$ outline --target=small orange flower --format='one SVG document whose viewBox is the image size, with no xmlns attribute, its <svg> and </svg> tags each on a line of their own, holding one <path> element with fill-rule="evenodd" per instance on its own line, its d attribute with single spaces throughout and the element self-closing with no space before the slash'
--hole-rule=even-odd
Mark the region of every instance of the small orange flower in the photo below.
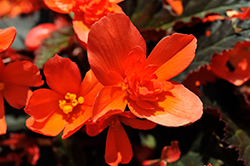
<svg viewBox="0 0 250 166">
<path fill-rule="evenodd" d="M 101 117 L 111 110 L 116 109 L 124 110 L 127 105 L 132 113 L 139 118 L 144 118 L 164 126 L 180 126 L 189 124 L 194 122 L 200 118 L 203 112 L 202 104 L 199 98 L 193 93 L 184 87 L 182 84 L 169 80 L 183 71 L 191 62 L 195 56 L 196 40 L 194 36 L 190 35 L 176 34 L 163 38 L 153 50 L 150 55 L 146 59 L 146 44 L 139 32 L 131 22 L 127 16 L 123 14 L 113 13 L 103 18 L 92 26 L 89 34 L 88 43 L 88 48 L 87 52 L 90 65 L 93 72 L 97 78 L 104 86 L 99 93 L 95 100 L 93 107 L 93 121 L 96 122 Z"/>
<path fill-rule="evenodd" d="M 235 44 L 234 49 L 223 51 L 222 54 L 216 54 L 212 57 L 210 66 L 213 73 L 217 76 L 224 79 L 237 86 L 239 86 L 246 82 L 246 81 L 250 79 L 250 65 L 249 67 L 250 59 L 250 42 L 246 41 L 243 41 L 245 42 Z"/>
<path fill-rule="evenodd" d="M 108 164 L 113 166 L 117 166 L 120 163 L 125 164 L 129 163 L 132 158 L 133 154 L 132 148 L 128 137 L 121 123 L 121 122 L 136 129 L 145 130 L 155 128 L 156 124 L 146 120 L 140 120 L 135 118 L 137 117 L 133 115 L 130 111 L 126 111 L 124 112 L 121 110 L 112 110 L 106 114 L 100 119 L 100 123 L 90 123 L 86 124 L 86 130 L 87 134 L 91 136 L 95 136 L 102 132 L 105 128 L 109 126 L 106 142 L 105 159 Z"/>
<path fill-rule="evenodd" d="M 0 30 L 0 52 L 1 52 L 5 50 L 10 47 L 10 46 L 14 41 L 16 34 L 16 29 L 13 27 L 7 27 L 9 28 L 1 29 Z"/>
<path fill-rule="evenodd" d="M 81 75 L 79 70 L 76 64 L 67 58 L 63 58 L 57 55 L 55 57 L 47 61 L 44 67 L 44 74 L 46 78 L 48 86 L 52 89 L 39 89 L 34 91 L 27 104 L 24 110 L 31 116 L 26 122 L 26 126 L 33 131 L 39 133 L 49 136 L 56 136 L 64 129 L 62 137 L 63 139 L 68 137 L 74 133 L 82 127 L 85 123 L 92 115 L 92 106 L 95 96 L 102 86 L 97 80 L 93 74 L 91 70 L 86 73 L 85 77 L 81 83 Z"/>
<path fill-rule="evenodd" d="M 55 31 L 57 29 L 55 24 L 51 23 L 42 23 L 44 24 L 40 24 L 32 28 L 26 36 L 25 41 L 24 43 L 28 50 L 33 51 L 35 51 L 41 44 L 43 40 L 50 36 L 51 32 Z"/>
<path fill-rule="evenodd" d="M 94 23 L 104 16 L 105 16 L 109 13 L 123 13 L 122 9 L 116 4 L 124 0 L 44 0 L 45 4 L 51 9 L 57 12 L 62 13 L 67 13 L 74 12 L 73 23 L 73 27 L 78 38 L 83 46 L 86 47 L 87 40 L 89 31 L 93 23 Z"/>
<path fill-rule="evenodd" d="M 28 88 L 30 87 L 34 87 L 41 86 L 43 83 L 42 76 L 41 78 L 40 72 L 35 65 L 28 61 L 17 61 L 5 66 L 0 57 L 0 112 L 0 134 L 5 134 L 6 132 L 6 124 L 4 116 L 4 103 L 3 98 L 13 107 L 17 109 L 20 109 L 25 106 L 27 98 L 33 92 Z"/>
<path fill-rule="evenodd" d="M 30 13 L 38 10 L 45 6 L 42 0 L 7 0 L 1 0 L 0 3 L 1 8 L 0 13 L 0 17 L 3 16 L 7 15 L 12 18 L 16 17 L 17 15 L 24 14 L 28 14 Z"/>
<path fill-rule="evenodd" d="M 166 146 L 162 149 L 161 158 L 159 159 L 152 160 L 148 160 L 144 161 L 142 165 L 145 166 L 167 166 L 168 163 L 171 163 L 177 161 L 180 157 L 181 153 L 179 149 L 178 141 L 172 141 L 171 144 L 171 146 Z"/>
</svg>

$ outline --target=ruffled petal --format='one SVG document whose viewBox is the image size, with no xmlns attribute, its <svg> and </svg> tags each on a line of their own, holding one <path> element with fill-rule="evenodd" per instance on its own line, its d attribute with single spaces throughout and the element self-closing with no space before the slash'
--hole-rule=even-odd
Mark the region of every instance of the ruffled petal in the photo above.
<svg viewBox="0 0 250 166">
<path fill-rule="evenodd" d="M 78 94 L 81 82 L 81 75 L 78 66 L 68 58 L 63 58 L 57 55 L 55 55 L 55 57 L 47 61 L 44 67 L 44 75 L 45 73 L 47 83 L 51 89 L 63 95 L 64 95 L 68 92 L 76 94 Z"/>
<path fill-rule="evenodd" d="M 40 122 L 35 121 L 34 117 L 31 117 L 26 120 L 26 126 L 31 130 L 38 133 L 48 136 L 55 136 L 59 134 L 63 129 L 65 125 L 65 118 L 63 114 L 62 114 L 60 109 L 58 109 L 46 119 L 44 121 Z"/>
<path fill-rule="evenodd" d="M 76 34 L 78 39 L 83 47 L 86 48 L 87 48 L 87 44 L 88 36 L 90 29 L 91 25 L 87 25 L 89 24 L 85 23 L 84 18 L 82 15 L 76 15 L 78 14 L 74 15 L 73 22 L 72 21 L 73 25 L 73 28 Z"/>
<path fill-rule="evenodd" d="M 16 61 L 8 65 L 4 68 L 2 73 L 1 76 L 1 81 L 7 84 L 8 83 L 12 83 L 18 85 L 30 86 L 35 87 L 43 85 L 44 81 L 42 79 L 42 75 L 41 77 L 40 72 L 36 66 L 32 63 L 28 61 Z"/>
<path fill-rule="evenodd" d="M 105 158 L 106 163 L 110 165 L 117 165 L 120 163 L 125 164 L 129 163 L 132 158 L 133 154 L 132 148 L 128 137 L 123 127 L 119 121 L 116 121 L 114 125 L 115 126 L 111 125 L 109 128 L 107 135 L 106 143 Z"/>
<path fill-rule="evenodd" d="M 85 76 L 81 84 L 80 89 L 78 95 L 84 97 L 84 105 L 92 106 L 96 96 L 100 90 L 101 90 L 103 86 L 96 78 L 92 71 L 93 70 L 89 70 L 85 75 Z"/>
<path fill-rule="evenodd" d="M 14 41 L 16 34 L 16 29 L 13 27 L 7 27 L 9 28 L 1 29 L 0 30 L 0 52 L 4 51 L 5 50 L 10 47 L 10 46 Z"/>
<path fill-rule="evenodd" d="M 146 61 L 146 65 L 153 64 L 159 66 L 159 67 L 155 72 L 155 73 L 158 77 L 159 80 L 168 80 L 176 76 L 182 72 L 183 70 L 187 68 L 194 58 L 195 54 L 196 45 L 196 41 L 197 41 L 195 37 L 191 35 L 177 34 L 173 34 L 173 35 L 163 38 L 156 46 L 150 54 Z"/>
<path fill-rule="evenodd" d="M 94 24 L 92 26 L 89 33 L 88 42 L 88 50 L 87 48 L 89 62 L 92 69 L 95 75 L 100 82 L 104 85 L 113 85 L 118 83 L 111 77 L 110 73 L 117 72 L 120 77 L 124 77 L 124 73 L 123 64 L 126 60 L 130 52 L 134 47 L 138 45 L 143 49 L 146 55 L 146 45 L 144 40 L 137 29 L 131 22 L 129 18 L 124 14 L 115 13 L 111 13 L 106 17 L 104 17 L 100 20 Z M 98 32 L 102 31 L 102 33 Z"/>
<path fill-rule="evenodd" d="M 73 5 L 73 4 L 72 0 L 44 0 L 44 2 L 48 7 L 49 8 L 54 11 L 65 14 L 67 14 L 71 12 Z"/>
<path fill-rule="evenodd" d="M 92 107 L 87 106 L 83 105 L 78 105 L 80 106 L 76 106 L 68 119 L 63 132 L 62 139 L 64 139 L 70 136 L 80 129 L 85 123 L 87 120 L 91 118 L 92 114 Z"/>
<path fill-rule="evenodd" d="M 39 89 L 35 91 L 34 91 L 27 104 L 25 108 L 24 109 L 26 113 L 30 115 L 37 121 L 42 121 L 50 115 L 56 110 L 59 109 L 59 100 L 65 99 L 64 98 L 64 96 L 53 91 L 49 89 Z"/>
<path fill-rule="evenodd" d="M 107 113 L 108 111 L 116 109 L 119 109 L 123 111 L 126 107 L 127 103 L 126 94 L 124 91 L 122 91 L 120 87 L 116 87 L 106 86 L 108 87 L 103 87 L 97 96 L 94 103 L 93 108 L 93 119 L 91 119 L 95 122 L 101 117 Z"/>
<path fill-rule="evenodd" d="M 200 100 L 196 95 L 187 89 L 181 84 L 172 81 L 175 87 L 171 90 L 165 93 L 163 92 L 160 100 L 156 106 L 155 104 L 155 109 L 153 110 L 146 110 L 136 105 L 135 102 L 131 101 L 128 104 L 129 107 L 132 112 L 132 113 L 141 118 L 145 118 L 154 122 L 161 125 L 169 127 L 175 127 L 184 125 L 195 122 L 196 121 L 202 116 L 203 110 L 202 102 Z"/>
<path fill-rule="evenodd" d="M 1 125 L 0 130 L 0 135 L 1 135 L 5 134 L 7 129 L 7 125 L 5 119 L 5 112 L 4 108 L 5 110 L 4 106 L 4 102 L 2 93 L 0 93 L 0 127 Z"/>
<path fill-rule="evenodd" d="M 29 93 L 32 93 L 28 86 L 17 85 L 15 84 L 9 83 L 4 85 L 4 89 L 2 90 L 3 94 L 4 97 L 9 104 L 13 107 L 17 109 L 21 109 L 22 108 L 26 105 L 27 99 L 29 95 Z"/>
</svg>

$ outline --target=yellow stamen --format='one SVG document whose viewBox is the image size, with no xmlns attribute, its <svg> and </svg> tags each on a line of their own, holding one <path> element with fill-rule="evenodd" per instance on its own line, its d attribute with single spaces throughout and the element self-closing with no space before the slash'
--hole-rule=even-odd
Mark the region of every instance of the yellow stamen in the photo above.
<svg viewBox="0 0 250 166">
<path fill-rule="evenodd" d="M 76 97 L 77 97 L 76 94 L 72 94 L 68 92 L 65 96 L 65 99 L 67 100 L 59 100 L 59 106 L 65 114 L 67 114 L 73 111 L 73 108 L 79 104 L 83 104 L 84 103 L 84 99 L 81 95 L 77 100 Z"/>
<path fill-rule="evenodd" d="M 2 82 L 0 82 L 0 90 L 3 90 L 5 86 L 6 85 Z"/>
</svg>

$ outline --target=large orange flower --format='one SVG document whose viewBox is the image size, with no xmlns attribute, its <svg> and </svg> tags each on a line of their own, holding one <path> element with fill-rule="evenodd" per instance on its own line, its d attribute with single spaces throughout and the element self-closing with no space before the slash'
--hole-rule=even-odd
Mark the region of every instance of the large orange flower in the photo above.
<svg viewBox="0 0 250 166">
<path fill-rule="evenodd" d="M 28 61 L 17 61 L 5 66 L 0 57 L 0 127 L 0 134 L 5 134 L 6 132 L 6 124 L 4 114 L 4 102 L 3 98 L 13 107 L 17 109 L 20 109 L 24 107 L 26 103 L 26 101 L 30 93 L 32 93 L 29 87 L 35 87 L 40 86 L 44 83 L 43 82 L 41 78 L 40 72 L 35 65 Z"/>
<path fill-rule="evenodd" d="M 97 80 L 93 74 L 91 70 L 86 73 L 85 77 L 81 83 L 81 75 L 79 70 L 76 64 L 67 58 L 63 58 L 57 55 L 55 57 L 47 61 L 44 67 L 44 74 L 46 78 L 48 86 L 52 89 L 39 89 L 33 92 L 33 93 L 29 100 L 27 105 L 24 110 L 31 116 L 26 122 L 26 126 L 33 131 L 49 136 L 56 136 L 64 129 L 63 133 L 62 138 L 67 138 L 81 128 L 84 124 L 92 115 L 92 106 L 95 96 L 102 86 Z"/>
<path fill-rule="evenodd" d="M 102 132 L 105 128 L 109 126 L 106 142 L 105 158 L 106 162 L 107 163 L 114 166 L 119 164 L 120 163 L 125 164 L 129 163 L 132 158 L 133 154 L 132 148 L 128 137 L 121 123 L 121 122 L 136 129 L 145 130 L 155 128 L 156 124 L 146 120 L 140 120 L 135 118 L 137 117 L 133 115 L 130 111 L 126 111 L 124 112 L 121 110 L 111 110 L 103 116 L 100 120 L 100 123 L 90 123 L 86 124 L 86 130 L 87 134 L 91 136 L 95 136 Z"/>
<path fill-rule="evenodd" d="M 62 13 L 67 13 L 74 12 L 73 23 L 73 27 L 78 38 L 82 43 L 81 44 L 86 47 L 87 40 L 89 31 L 93 23 L 94 23 L 104 16 L 105 16 L 109 13 L 123 13 L 122 9 L 116 4 L 124 0 L 44 0 L 45 4 L 51 9 L 57 12 Z"/>
<path fill-rule="evenodd" d="M 10 47 L 10 46 L 14 41 L 16 34 L 16 29 L 13 27 L 7 27 L 9 28 L 1 29 L 0 30 L 0 52 L 1 52 L 5 50 Z"/>
<path fill-rule="evenodd" d="M 199 119 L 203 112 L 202 104 L 199 98 L 193 93 L 184 87 L 182 84 L 169 80 L 177 75 L 185 69 L 191 62 L 195 56 L 196 40 L 194 36 L 190 35 L 176 34 L 163 38 L 153 50 L 150 55 L 146 59 L 146 46 L 145 41 L 126 15 L 122 14 L 114 13 L 103 18 L 92 26 L 89 34 L 88 43 L 88 48 L 87 52 L 90 65 L 96 77 L 104 86 L 99 93 L 93 106 L 93 121 L 95 122 L 102 116 L 112 109 L 117 109 L 124 110 L 127 105 L 133 114 L 140 118 L 145 118 L 159 124 L 166 126 L 179 126 L 191 123 Z"/>
</svg>

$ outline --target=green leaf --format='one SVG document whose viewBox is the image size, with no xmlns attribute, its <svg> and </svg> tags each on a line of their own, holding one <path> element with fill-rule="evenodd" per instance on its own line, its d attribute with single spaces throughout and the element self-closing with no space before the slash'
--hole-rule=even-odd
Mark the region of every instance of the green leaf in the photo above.
<svg viewBox="0 0 250 166">
<path fill-rule="evenodd" d="M 36 59 L 35 57 L 34 64 L 40 69 L 41 69 L 45 63 L 57 53 L 59 53 L 61 50 L 66 48 L 70 46 L 72 43 L 73 36 L 74 32 L 72 28 L 73 27 L 63 27 L 63 28 L 56 31 L 52 32 L 50 37 L 44 40 L 42 44 L 35 53 L 36 55 Z"/>
</svg>

